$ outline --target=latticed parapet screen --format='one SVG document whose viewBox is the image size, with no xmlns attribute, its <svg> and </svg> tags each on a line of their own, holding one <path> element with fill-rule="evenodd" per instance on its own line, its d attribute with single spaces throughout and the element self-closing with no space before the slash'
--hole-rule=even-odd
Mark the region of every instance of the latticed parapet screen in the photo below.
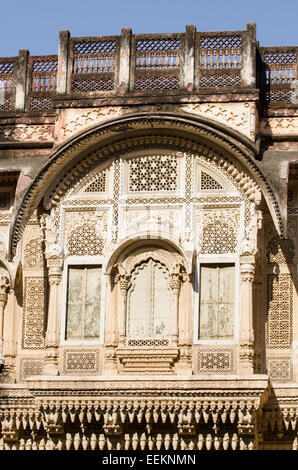
<svg viewBox="0 0 298 470">
<path fill-rule="evenodd" d="M 200 63 L 199 78 L 199 87 L 203 88 L 226 87 L 241 87 L 242 51 L 242 32 L 211 32 L 209 33 L 197 33 L 197 43 L 200 53 L 199 59 Z"/>
<path fill-rule="evenodd" d="M 8 111 L 12 109 L 13 84 L 13 77 L 16 59 L 17 58 L 4 58 L 0 60 L 0 111 Z"/>
<path fill-rule="evenodd" d="M 265 64 L 266 82 L 265 101 L 271 104 L 283 102 L 290 103 L 295 96 L 294 81 L 296 80 L 297 68 L 297 52 L 298 48 L 294 47 L 271 47 L 269 48 L 261 48 L 264 64 Z"/>
<path fill-rule="evenodd" d="M 79 93 L 105 91 L 113 91 L 115 83 L 115 77 L 116 63 L 119 52 L 119 37 L 103 37 L 99 38 L 73 38 L 71 42 L 73 57 L 73 67 L 71 81 L 71 93 Z"/>
<path fill-rule="evenodd" d="M 181 34 L 170 34 L 166 35 L 135 35 L 133 41 L 134 47 L 135 65 L 134 90 L 152 90 L 175 89 L 180 88 L 180 68 L 182 43 L 183 39 Z"/>
<path fill-rule="evenodd" d="M 54 55 L 52 56 L 45 56 L 37 57 L 33 56 L 29 57 L 29 73 L 31 73 L 31 91 L 29 97 L 30 109 L 41 110 L 53 108 L 53 98 L 56 92 L 57 84 L 58 56 Z"/>
</svg>

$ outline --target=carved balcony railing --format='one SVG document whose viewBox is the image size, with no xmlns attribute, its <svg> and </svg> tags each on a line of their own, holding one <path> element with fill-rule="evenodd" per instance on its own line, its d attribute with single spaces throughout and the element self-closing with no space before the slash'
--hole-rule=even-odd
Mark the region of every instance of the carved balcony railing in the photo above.
<svg viewBox="0 0 298 470">
<path fill-rule="evenodd" d="M 32 110 L 38 110 L 53 109 L 53 98 L 56 94 L 57 84 L 58 56 L 56 55 L 51 55 L 49 56 L 29 56 L 28 61 L 28 71 L 30 82 L 30 90 L 28 96 L 28 108 Z"/>
<path fill-rule="evenodd" d="M 272 105 L 277 104 L 279 105 L 283 103 L 287 104 L 291 103 L 295 92 L 293 86 L 297 76 L 297 63 L 298 47 L 267 47 L 265 48 L 260 48 L 260 53 L 264 64 L 265 72 L 265 84 L 264 95 L 266 103 Z"/>
<path fill-rule="evenodd" d="M 70 38 L 70 55 L 72 64 L 70 92 L 75 94 L 105 92 L 114 90 L 116 69 L 118 64 L 119 48 L 119 36 L 113 36 L 109 37 L 104 37 L 74 38 Z"/>
<path fill-rule="evenodd" d="M 11 111 L 13 107 L 13 81 L 15 65 L 17 58 L 13 57 L 11 58 L 0 58 L 0 111 Z"/>
<path fill-rule="evenodd" d="M 204 89 L 218 87 L 240 87 L 243 85 L 241 80 L 242 58 L 243 32 L 221 32 L 197 33 L 197 44 L 199 47 L 199 87 Z"/>
<path fill-rule="evenodd" d="M 134 80 L 132 85 L 132 89 L 137 90 L 159 90 L 180 89 L 180 73 L 181 51 L 184 39 L 184 35 L 180 34 L 173 34 L 159 35 L 135 35 L 133 38 L 133 45 L 132 72 L 134 76 Z"/>
<path fill-rule="evenodd" d="M 133 96 L 156 94 L 169 94 L 194 92 L 202 95 L 260 89 L 260 95 L 268 105 L 297 105 L 297 95 L 293 101 L 297 74 L 297 47 L 278 47 L 258 48 L 254 23 L 248 23 L 245 31 L 196 32 L 195 25 L 187 25 L 184 33 L 150 34 L 133 34 L 129 28 L 124 28 L 119 36 L 83 37 L 71 37 L 68 31 L 60 31 L 58 55 L 44 56 L 30 56 L 28 51 L 21 50 L 18 57 L 0 59 L 0 112 L 13 111 L 41 111 L 53 109 L 62 98 L 69 100 L 89 99 L 91 106 L 93 98 Z"/>
</svg>

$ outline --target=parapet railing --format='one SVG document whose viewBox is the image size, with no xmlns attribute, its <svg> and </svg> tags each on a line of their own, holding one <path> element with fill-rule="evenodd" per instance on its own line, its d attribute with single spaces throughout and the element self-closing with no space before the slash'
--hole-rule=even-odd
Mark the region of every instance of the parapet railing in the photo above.
<svg viewBox="0 0 298 470">
<path fill-rule="evenodd" d="M 71 64 L 71 70 L 69 88 L 70 93 L 76 94 L 112 91 L 115 89 L 116 81 L 116 69 L 119 63 L 120 36 L 112 36 L 109 37 L 70 38 L 69 45 L 69 60 Z"/>
<path fill-rule="evenodd" d="M 9 111 L 13 109 L 13 96 L 14 92 L 13 88 L 14 80 L 14 74 L 15 66 L 17 59 L 18 58 L 14 57 L 9 58 L 0 58 L 0 111 Z"/>
<path fill-rule="evenodd" d="M 256 59 L 257 46 L 255 24 L 249 22 L 245 31 L 197 32 L 195 26 L 187 24 L 185 33 L 153 34 L 133 34 L 129 28 L 122 29 L 120 36 L 82 37 L 71 37 L 68 31 L 60 31 L 58 55 L 44 56 L 30 56 L 28 51 L 21 50 L 18 57 L 0 59 L 0 111 L 41 111 L 54 109 L 56 98 L 69 97 L 74 99 L 133 94 L 138 95 L 155 92 L 174 91 L 205 93 L 224 92 L 230 90 L 262 87 L 267 104 L 290 104 L 293 92 L 292 87 L 297 75 L 297 48 L 284 47 L 268 48 L 260 48 L 259 52 L 262 60 L 261 72 L 257 70 Z M 257 75 L 264 78 L 257 84 Z"/>
<path fill-rule="evenodd" d="M 28 67 L 29 89 L 27 96 L 27 108 L 33 110 L 53 109 L 53 99 L 56 95 L 57 87 L 58 55 L 52 55 L 50 56 L 28 56 Z"/>
<path fill-rule="evenodd" d="M 277 104 L 293 102 L 292 98 L 295 93 L 295 80 L 297 79 L 298 47 L 288 47 L 268 47 L 260 48 L 260 55 L 264 65 L 264 71 L 265 77 L 264 82 L 264 95 L 265 101 L 269 104 Z"/>
</svg>

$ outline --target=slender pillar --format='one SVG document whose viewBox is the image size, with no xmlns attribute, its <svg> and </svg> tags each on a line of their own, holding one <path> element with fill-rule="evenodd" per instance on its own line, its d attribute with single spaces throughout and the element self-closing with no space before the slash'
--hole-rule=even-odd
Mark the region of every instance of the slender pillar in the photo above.
<svg viewBox="0 0 298 470">
<path fill-rule="evenodd" d="M 56 258 L 54 259 L 47 259 L 49 271 L 48 275 L 50 291 L 49 295 L 48 316 L 48 320 L 46 336 L 46 356 L 44 368 L 44 374 L 49 375 L 58 375 L 58 353 L 60 330 L 61 297 L 62 264 L 62 259 Z"/>
<path fill-rule="evenodd" d="M 130 283 L 129 278 L 125 275 L 120 275 L 118 279 L 120 292 L 120 314 L 119 337 L 119 344 L 123 346 L 124 346 L 126 337 L 126 326 L 127 304 L 127 291 L 130 285 Z"/>
<path fill-rule="evenodd" d="M 172 339 L 172 343 L 175 345 L 179 344 L 178 343 L 178 329 L 179 307 L 179 297 L 181 286 L 181 278 L 180 274 L 175 273 L 171 275 L 170 287 L 171 286 L 173 298 L 173 322 Z"/>
<path fill-rule="evenodd" d="M 254 370 L 254 366 L 253 362 L 254 358 L 254 349 L 253 345 L 254 341 L 253 322 L 253 283 L 255 271 L 255 255 L 244 255 L 240 257 L 240 313 L 239 356 L 240 363 L 239 366 L 241 374 L 252 374 Z"/>
<path fill-rule="evenodd" d="M 1 275 L 0 278 L 0 368 L 2 369 L 4 362 L 3 343 L 4 345 L 4 311 L 7 301 L 8 297 L 9 283 L 9 278 L 5 275 Z"/>
<path fill-rule="evenodd" d="M 16 329 L 17 307 L 16 290 L 11 288 L 8 295 L 8 298 L 6 307 L 7 317 L 5 320 L 5 333 L 4 346 L 5 368 L 7 371 L 9 376 L 13 379 L 15 376 L 15 370 L 16 364 L 15 364 L 17 352 Z"/>
</svg>

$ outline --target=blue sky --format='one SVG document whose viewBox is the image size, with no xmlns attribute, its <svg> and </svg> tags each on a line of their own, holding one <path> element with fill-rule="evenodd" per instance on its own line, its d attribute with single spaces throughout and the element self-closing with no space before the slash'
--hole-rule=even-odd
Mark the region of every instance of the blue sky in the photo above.
<svg viewBox="0 0 298 470">
<path fill-rule="evenodd" d="M 240 0 L 159 0 L 84 0 L 52 0 L 48 1 L 38 0 L 9 0 L 1 3 L 0 57 L 17 56 L 19 49 L 29 49 L 31 55 L 56 54 L 58 49 L 58 36 L 60 30 L 69 30 L 72 36 L 86 36 L 119 35 L 122 27 L 131 27 L 134 34 L 143 33 L 184 32 L 186 24 L 195 24 L 198 31 L 237 30 L 246 29 L 246 22 L 257 22 L 257 38 L 262 46 L 298 45 L 298 0 L 248 0 L 244 2 Z"/>
</svg>

